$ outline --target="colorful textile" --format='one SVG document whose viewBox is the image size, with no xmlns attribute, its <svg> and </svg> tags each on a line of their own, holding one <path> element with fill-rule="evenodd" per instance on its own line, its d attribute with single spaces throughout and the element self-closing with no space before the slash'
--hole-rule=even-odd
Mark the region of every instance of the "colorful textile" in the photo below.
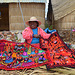
<svg viewBox="0 0 75 75">
<path fill-rule="evenodd" d="M 18 43 L 5 40 L 0 40 L 0 69 L 11 70 L 16 70 L 23 69 L 27 68 L 27 69 L 35 67 L 41 66 L 46 64 L 47 66 L 47 68 L 52 68 L 61 66 L 70 67 L 75 67 L 75 51 L 73 49 L 69 49 L 65 43 L 64 43 L 56 31 L 55 33 L 54 33 L 50 36 L 48 40 L 41 38 L 40 39 L 40 47 L 42 48 L 36 47 L 35 47 L 26 43 Z"/>
<path fill-rule="evenodd" d="M 39 48 L 40 48 L 40 43 L 36 43 L 38 44 L 33 44 L 31 45 Z"/>
<path fill-rule="evenodd" d="M 48 59 L 50 61 L 47 65 L 47 68 L 52 68 L 61 66 L 70 67 L 75 67 L 75 51 L 73 49 L 69 49 L 65 43 L 64 43 L 60 37 L 57 32 L 56 32 L 52 34 L 48 40 L 46 40 L 42 38 L 40 40 L 40 44 L 41 46 L 40 47 L 44 49 L 47 49 L 48 53 L 47 54 L 46 53 L 47 57 L 51 57 L 51 59 L 50 60 Z"/>
<path fill-rule="evenodd" d="M 51 33 L 51 35 L 54 31 L 55 32 L 57 31 L 55 29 L 51 30 L 48 29 L 50 28 L 46 28 L 44 31 L 47 33 Z"/>
<path fill-rule="evenodd" d="M 0 69 L 11 70 L 16 70 L 23 69 L 28 68 L 26 69 L 36 67 L 46 64 L 47 64 L 48 60 L 46 56 L 46 52 L 43 50 L 39 48 L 37 48 L 26 43 L 20 43 L 12 42 L 5 40 L 0 40 Z"/>
<path fill-rule="evenodd" d="M 29 27 L 25 28 L 25 29 L 22 33 L 24 39 L 26 39 L 26 42 L 29 44 L 31 44 L 32 39 L 33 37 L 32 38 L 33 33 L 32 29 Z M 38 35 L 42 35 L 40 36 L 44 38 L 44 39 L 48 39 L 51 34 L 47 34 L 44 30 L 39 27 L 37 27 L 38 29 Z"/>
<path fill-rule="evenodd" d="M 75 32 L 75 28 L 71 31 Z"/>
</svg>

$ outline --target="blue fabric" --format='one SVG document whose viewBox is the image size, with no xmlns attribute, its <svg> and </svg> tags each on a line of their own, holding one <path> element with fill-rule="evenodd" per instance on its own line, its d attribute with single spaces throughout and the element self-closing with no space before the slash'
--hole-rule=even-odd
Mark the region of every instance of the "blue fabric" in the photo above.
<svg viewBox="0 0 75 75">
<path fill-rule="evenodd" d="M 35 54 L 34 50 L 32 53 L 31 51 L 31 54 Z"/>
<path fill-rule="evenodd" d="M 46 28 L 44 31 L 47 33 L 57 32 L 56 31 L 55 29 L 51 30 L 48 29 L 50 28 Z"/>
<path fill-rule="evenodd" d="M 13 58 L 9 59 L 11 60 L 5 60 L 5 63 L 9 63 L 13 62 Z"/>
<path fill-rule="evenodd" d="M 26 61 L 29 62 L 33 62 L 30 60 Z"/>
<path fill-rule="evenodd" d="M 39 38 L 33 38 L 31 42 L 31 44 L 34 44 L 39 43 Z M 38 34 L 38 28 L 34 29 L 32 29 L 33 33 L 33 35 Z"/>
</svg>

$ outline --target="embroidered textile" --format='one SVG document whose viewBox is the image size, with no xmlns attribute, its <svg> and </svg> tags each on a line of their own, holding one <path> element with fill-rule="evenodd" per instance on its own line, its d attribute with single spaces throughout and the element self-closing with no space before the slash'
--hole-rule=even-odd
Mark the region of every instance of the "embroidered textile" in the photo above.
<svg viewBox="0 0 75 75">
<path fill-rule="evenodd" d="M 11 70 L 16 70 L 23 69 L 28 68 L 26 69 L 36 67 L 46 64 L 48 61 L 47 57 L 46 56 L 46 52 L 43 50 L 39 48 L 34 47 L 26 43 L 20 43 L 12 42 L 5 40 L 0 40 L 0 69 Z"/>
<path fill-rule="evenodd" d="M 46 57 L 51 57 L 51 59 L 50 60 L 48 59 L 50 62 L 46 65 L 48 66 L 46 67 L 51 68 L 62 66 L 69 67 L 75 67 L 75 51 L 73 49 L 69 49 L 65 43 L 64 43 L 60 37 L 57 32 L 56 32 L 52 34 L 48 40 L 46 40 L 42 38 L 41 37 L 40 42 L 41 48 L 46 49 L 48 50 L 46 51 L 48 51 L 46 55 L 48 56 Z"/>
</svg>

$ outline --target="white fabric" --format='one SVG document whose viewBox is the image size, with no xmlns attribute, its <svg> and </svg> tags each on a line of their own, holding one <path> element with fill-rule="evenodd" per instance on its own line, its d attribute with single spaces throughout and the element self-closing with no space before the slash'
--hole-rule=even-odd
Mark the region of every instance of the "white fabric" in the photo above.
<svg viewBox="0 0 75 75">
<path fill-rule="evenodd" d="M 37 2 L 38 4 L 38 2 L 42 3 L 46 3 L 48 1 L 46 0 L 20 0 L 20 2 Z M 0 3 L 9 3 L 14 2 L 18 2 L 18 0 L 0 0 Z"/>
</svg>

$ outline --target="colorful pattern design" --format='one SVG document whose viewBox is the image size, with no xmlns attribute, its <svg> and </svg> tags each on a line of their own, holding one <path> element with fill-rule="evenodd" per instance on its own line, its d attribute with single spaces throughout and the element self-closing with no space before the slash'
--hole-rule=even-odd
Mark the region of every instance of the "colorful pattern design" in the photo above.
<svg viewBox="0 0 75 75">
<path fill-rule="evenodd" d="M 0 40 L 0 69 L 11 70 L 16 70 L 28 68 L 27 69 L 29 68 L 36 67 L 46 64 L 47 64 L 48 60 L 46 56 L 46 55 L 45 51 L 39 48 L 36 48 L 26 43 L 20 43 L 12 42 L 5 40 Z"/>
<path fill-rule="evenodd" d="M 56 32 L 52 34 L 48 40 L 46 40 L 42 38 L 41 37 L 40 42 L 41 48 L 48 50 L 47 51 L 47 57 L 50 57 L 50 60 L 48 59 L 50 61 L 47 65 L 47 68 L 52 68 L 61 66 L 70 67 L 75 67 L 75 51 L 68 48 L 66 44 L 64 43 L 60 37 L 57 32 Z"/>
<path fill-rule="evenodd" d="M 5 40 L 0 40 L 0 69 L 11 70 L 16 70 L 23 69 L 27 68 L 27 69 L 35 67 L 41 66 L 46 64 L 47 66 L 47 68 L 52 68 L 61 66 L 70 67 L 75 67 L 75 51 L 68 48 L 67 46 L 61 39 L 57 32 L 56 32 L 52 34 L 48 40 L 46 40 L 42 38 L 40 38 L 40 47 L 42 48 L 37 48 L 26 43 L 18 43 Z"/>
</svg>

